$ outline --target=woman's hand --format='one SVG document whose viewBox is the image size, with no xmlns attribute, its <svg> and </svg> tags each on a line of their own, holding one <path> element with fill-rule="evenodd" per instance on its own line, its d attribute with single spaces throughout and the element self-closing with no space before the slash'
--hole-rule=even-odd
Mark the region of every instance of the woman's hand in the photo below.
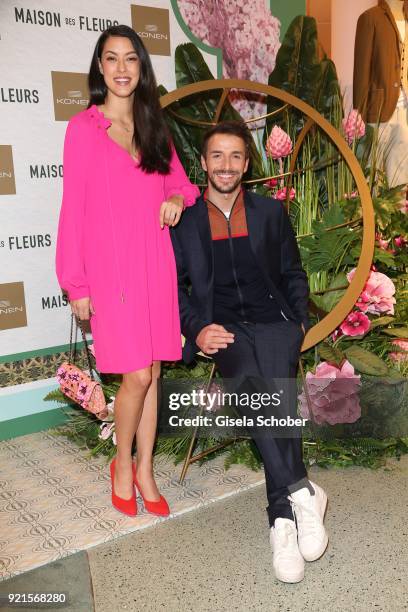
<svg viewBox="0 0 408 612">
<path fill-rule="evenodd" d="M 162 203 L 160 210 L 160 226 L 162 230 L 165 225 L 172 227 L 176 225 L 179 221 L 182 213 L 184 209 L 184 199 L 182 195 L 176 195 L 172 196 Z"/>
<path fill-rule="evenodd" d="M 81 320 L 89 320 L 91 315 L 95 314 L 95 313 L 90 297 L 85 297 L 76 300 L 72 300 L 70 303 L 72 312 L 76 315 L 75 316 Z"/>
</svg>

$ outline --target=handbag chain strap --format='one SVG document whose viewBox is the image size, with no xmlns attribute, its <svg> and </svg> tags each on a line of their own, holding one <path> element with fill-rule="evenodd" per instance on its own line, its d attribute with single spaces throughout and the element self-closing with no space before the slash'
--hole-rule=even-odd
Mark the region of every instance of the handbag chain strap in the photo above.
<svg viewBox="0 0 408 612">
<path fill-rule="evenodd" d="M 85 347 L 86 353 L 89 369 L 91 379 L 94 380 L 93 369 L 94 369 L 92 365 L 89 347 L 84 330 L 82 326 L 82 321 L 71 312 L 71 319 L 70 340 L 69 359 L 69 363 L 74 364 L 76 359 L 77 349 L 77 331 L 78 327 L 80 328 Z M 75 338 L 75 342 L 73 344 L 73 328 L 74 318 L 76 322 Z"/>
</svg>

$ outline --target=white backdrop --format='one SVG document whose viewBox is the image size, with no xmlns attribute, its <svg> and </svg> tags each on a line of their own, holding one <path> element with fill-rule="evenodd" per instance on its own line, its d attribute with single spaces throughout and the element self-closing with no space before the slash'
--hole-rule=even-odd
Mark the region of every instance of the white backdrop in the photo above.
<svg viewBox="0 0 408 612">
<path fill-rule="evenodd" d="M 54 268 L 56 231 L 62 192 L 62 152 L 66 121 L 56 121 L 54 113 L 54 97 L 51 72 L 87 73 L 95 43 L 101 31 L 108 25 L 106 20 L 131 25 L 131 5 L 168 9 L 170 21 L 170 56 L 151 55 L 158 83 L 170 90 L 175 88 L 174 67 L 174 52 L 177 45 L 188 41 L 174 14 L 169 0 L 115 0 L 68 0 L 24 0 L 22 4 L 9 0 L 0 0 L 0 131 L 0 177 L 0 358 L 8 355 L 11 362 L 23 353 L 68 344 L 69 306 L 63 303 Z M 83 88 L 70 84 L 66 105 L 79 111 L 85 107 Z M 163 37 L 155 24 L 150 23 L 139 26 L 151 36 Z M 210 68 L 216 76 L 216 60 L 213 55 L 203 54 Z M 15 194 L 11 193 L 12 173 L 15 179 Z M 11 150 L 14 169 L 10 164 Z"/>
</svg>

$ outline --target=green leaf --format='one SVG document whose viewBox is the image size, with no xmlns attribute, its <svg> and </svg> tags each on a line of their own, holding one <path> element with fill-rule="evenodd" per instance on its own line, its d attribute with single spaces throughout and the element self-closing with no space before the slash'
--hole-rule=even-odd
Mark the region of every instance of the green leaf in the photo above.
<svg viewBox="0 0 408 612">
<path fill-rule="evenodd" d="M 354 367 L 361 373 L 376 376 L 385 376 L 388 372 L 388 368 L 383 360 L 373 353 L 357 345 L 352 345 L 345 349 L 344 352 L 347 358 Z"/>
<path fill-rule="evenodd" d="M 395 317 L 389 316 L 384 316 L 377 319 L 372 320 L 371 323 L 371 329 L 375 328 L 376 327 L 387 325 L 395 321 Z"/>
<path fill-rule="evenodd" d="M 337 365 L 340 366 L 345 357 L 343 352 L 337 347 L 335 347 L 326 342 L 322 342 L 318 347 L 319 356 L 324 360 Z"/>
<path fill-rule="evenodd" d="M 384 333 L 390 336 L 391 336 L 404 339 L 408 339 L 408 327 L 401 327 L 399 328 L 394 328 L 386 329 L 382 330 L 383 332 Z"/>
</svg>

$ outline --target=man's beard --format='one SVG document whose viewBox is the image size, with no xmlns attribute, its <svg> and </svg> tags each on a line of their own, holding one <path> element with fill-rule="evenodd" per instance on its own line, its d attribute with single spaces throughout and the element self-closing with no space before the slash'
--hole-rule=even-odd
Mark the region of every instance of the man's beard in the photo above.
<svg viewBox="0 0 408 612">
<path fill-rule="evenodd" d="M 223 173 L 222 171 L 213 174 L 212 176 L 208 175 L 208 179 L 214 189 L 220 193 L 227 194 L 234 192 L 241 182 L 242 178 L 242 173 L 232 173 L 236 175 L 236 180 L 231 185 L 227 186 L 223 186 L 216 183 L 213 177 L 215 177 L 219 174 Z"/>
</svg>

